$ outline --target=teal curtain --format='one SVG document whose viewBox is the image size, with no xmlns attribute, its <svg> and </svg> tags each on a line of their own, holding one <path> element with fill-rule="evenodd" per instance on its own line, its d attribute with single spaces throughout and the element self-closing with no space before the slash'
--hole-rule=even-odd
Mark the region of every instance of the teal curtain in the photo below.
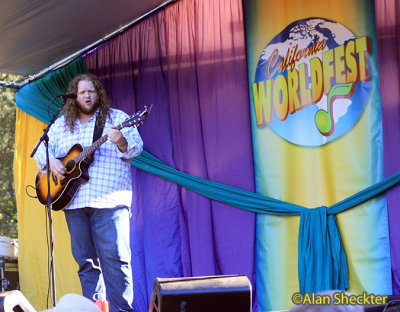
<svg viewBox="0 0 400 312">
<path fill-rule="evenodd" d="M 229 205 L 238 208 L 257 213 L 277 215 L 300 215 L 300 222 L 298 246 L 299 256 L 298 260 L 300 291 L 304 293 L 328 289 L 338 289 L 345 290 L 348 286 L 348 274 L 347 261 L 336 220 L 336 214 L 351 208 L 384 192 L 400 181 L 400 172 L 399 172 L 329 207 L 319 207 L 311 209 L 271 198 L 247 191 L 190 175 L 170 167 L 155 157 L 144 151 L 141 155 L 132 159 L 132 165 L 139 169 L 170 181 L 206 197 Z M 52 72 L 41 79 L 23 87 L 16 94 L 17 107 L 36 118 L 46 123 L 50 122 L 52 116 L 57 110 L 62 101 L 58 101 L 48 109 L 48 104 L 55 95 L 64 94 L 70 80 L 79 73 L 89 72 L 82 59 L 78 58 L 66 66 Z"/>
<path fill-rule="evenodd" d="M 67 65 L 51 72 L 42 78 L 24 86 L 16 92 L 15 97 L 16 104 L 18 108 L 30 115 L 45 123 L 50 123 L 52 116 L 56 113 L 62 102 L 61 98 L 56 98 L 48 108 L 49 103 L 54 96 L 65 93 L 69 83 L 77 74 L 90 72 L 89 71 L 81 56 Z"/>
<path fill-rule="evenodd" d="M 351 208 L 368 200 L 386 191 L 400 181 L 400 172 L 399 172 L 329 207 L 319 207 L 311 209 L 271 198 L 247 191 L 190 175 L 170 167 L 152 155 L 144 151 L 140 156 L 133 158 L 131 164 L 137 168 L 173 182 L 190 190 L 214 200 L 222 202 L 231 206 L 253 212 L 275 215 L 300 215 L 300 223 L 298 245 L 298 264 L 300 292 L 314 292 L 329 289 L 345 290 L 348 286 L 348 274 L 347 261 L 341 238 L 336 221 L 336 214 Z"/>
</svg>

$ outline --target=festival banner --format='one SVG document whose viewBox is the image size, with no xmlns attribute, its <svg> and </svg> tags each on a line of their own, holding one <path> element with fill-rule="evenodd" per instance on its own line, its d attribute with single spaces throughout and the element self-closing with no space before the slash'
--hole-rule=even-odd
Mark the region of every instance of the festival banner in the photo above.
<svg viewBox="0 0 400 312">
<path fill-rule="evenodd" d="M 309 208 L 333 205 L 383 179 L 383 151 L 379 83 L 375 26 L 374 0 L 280 0 L 243 0 L 244 6 L 254 161 L 257 193 Z M 349 287 L 347 291 L 354 294 L 371 293 L 382 295 L 391 294 L 391 273 L 386 201 L 382 195 L 337 215 L 337 221 L 347 258 L 349 275 Z M 271 216 L 259 214 L 257 219 L 256 259 L 258 312 L 288 309 L 293 306 L 292 295 L 299 291 L 298 270 L 298 250 L 299 216 Z"/>
</svg>

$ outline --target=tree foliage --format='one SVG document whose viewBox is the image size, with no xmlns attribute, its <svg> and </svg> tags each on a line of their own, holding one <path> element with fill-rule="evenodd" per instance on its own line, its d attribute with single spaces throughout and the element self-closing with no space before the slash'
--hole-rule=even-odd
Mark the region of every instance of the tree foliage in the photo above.
<svg viewBox="0 0 400 312">
<path fill-rule="evenodd" d="M 16 112 L 15 100 L 14 99 L 15 90 L 7 88 L 0 89 L 0 235 L 13 238 L 17 238 L 18 233 L 17 218 L 17 212 L 15 196 L 13 168 L 15 132 Z M 14 81 L 18 77 L 6 74 L 0 74 L 0 81 Z"/>
</svg>

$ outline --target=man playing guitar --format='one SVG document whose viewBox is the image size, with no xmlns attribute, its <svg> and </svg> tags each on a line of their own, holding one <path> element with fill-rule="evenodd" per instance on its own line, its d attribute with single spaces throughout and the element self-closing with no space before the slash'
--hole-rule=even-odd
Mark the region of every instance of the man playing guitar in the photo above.
<svg viewBox="0 0 400 312">
<path fill-rule="evenodd" d="M 77 93 L 77 99 L 68 99 L 64 108 L 64 115 L 57 119 L 49 131 L 49 150 L 52 187 L 68 185 L 76 180 L 84 181 L 59 193 L 66 193 L 67 199 L 60 209 L 64 211 L 71 238 L 72 253 L 79 266 L 78 272 L 84 296 L 92 300 L 95 293 L 105 293 L 106 288 L 111 311 L 132 311 L 133 291 L 131 265 L 130 234 L 130 213 L 132 194 L 132 180 L 129 160 L 142 152 L 143 142 L 136 127 L 121 128 L 114 125 L 124 122 L 129 116 L 120 110 L 110 108 L 110 102 L 103 87 L 96 76 L 89 74 L 80 74 L 70 82 L 67 93 Z M 71 165 L 63 158 L 75 149 L 74 145 L 84 149 L 93 144 L 95 123 L 98 131 L 103 129 L 105 142 L 87 157 L 75 158 Z M 43 143 L 34 157 L 40 170 L 45 171 L 46 155 Z"/>
</svg>

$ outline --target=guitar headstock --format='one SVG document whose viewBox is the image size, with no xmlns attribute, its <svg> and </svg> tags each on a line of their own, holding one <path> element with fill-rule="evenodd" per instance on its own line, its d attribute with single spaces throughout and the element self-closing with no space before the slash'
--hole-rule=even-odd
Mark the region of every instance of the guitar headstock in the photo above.
<svg viewBox="0 0 400 312">
<path fill-rule="evenodd" d="M 146 105 L 142 111 L 139 111 L 134 114 L 130 117 L 125 120 L 125 121 L 121 123 L 121 128 L 128 127 L 137 126 L 144 122 L 146 119 L 151 110 L 153 105 L 151 105 L 149 109 Z"/>
</svg>

